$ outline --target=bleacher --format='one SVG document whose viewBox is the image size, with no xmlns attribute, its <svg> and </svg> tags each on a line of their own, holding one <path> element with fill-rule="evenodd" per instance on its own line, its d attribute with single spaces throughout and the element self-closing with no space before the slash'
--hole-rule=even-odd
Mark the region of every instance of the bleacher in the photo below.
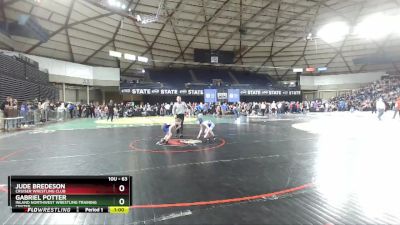
<svg viewBox="0 0 400 225">
<path fill-rule="evenodd" d="M 220 79 L 225 83 L 231 84 L 234 83 L 234 82 L 229 75 L 227 70 L 222 70 L 202 69 L 196 69 L 192 71 L 195 73 L 196 78 L 200 81 L 204 83 L 212 83 L 212 80 L 215 79 Z"/>
<path fill-rule="evenodd" d="M 240 84 L 260 85 L 264 86 L 265 85 L 269 85 L 273 83 L 273 79 L 268 75 L 264 74 L 262 75 L 254 73 L 248 72 L 236 71 L 232 71 L 232 73 L 236 78 Z"/>
<path fill-rule="evenodd" d="M 161 83 L 155 82 L 157 83 L 151 82 L 146 82 L 132 83 L 125 81 L 120 83 L 120 87 L 121 89 L 130 88 L 161 88 L 165 86 Z"/>
<path fill-rule="evenodd" d="M 167 86 L 171 86 L 180 87 L 184 86 L 185 82 L 186 83 L 194 82 L 193 81 L 190 74 L 188 70 L 151 70 L 150 69 L 149 74 L 150 79 L 154 82 L 158 82 L 162 83 Z"/>
<path fill-rule="evenodd" d="M 4 100 L 6 96 L 12 96 L 19 101 L 23 101 L 32 100 L 33 98 L 44 99 L 58 99 L 58 90 L 49 83 L 49 76 L 46 72 L 41 71 L 33 65 L 26 63 L 22 60 L 9 56 L 0 53 L 0 101 Z"/>
<path fill-rule="evenodd" d="M 19 101 L 21 101 L 32 100 L 32 96 L 37 97 L 39 96 L 39 85 L 31 82 L 18 79 L 5 75 L 4 75 L 0 73 L 0 95 L 1 101 L 5 101 L 4 100 L 6 96 L 12 96 L 18 100 Z"/>
<path fill-rule="evenodd" d="M 13 57 L 1 54 L 0 55 L 0 72 L 1 74 L 9 76 L 20 79 L 24 79 L 25 81 L 24 63 L 21 62 L 17 60 Z"/>
<path fill-rule="evenodd" d="M 222 85 L 225 86 L 244 87 L 263 88 L 276 86 L 275 82 L 268 74 L 258 74 L 249 72 L 207 68 L 197 68 L 191 69 L 193 73 L 188 69 L 180 69 L 148 70 L 149 75 L 148 77 L 149 83 L 144 82 L 137 84 L 130 84 L 127 82 L 121 82 L 121 87 L 131 86 L 140 87 L 149 87 L 150 83 L 157 84 L 157 86 L 161 85 L 161 87 L 174 88 L 190 87 L 193 88 L 205 88 L 211 86 L 214 80 L 217 79 L 222 80 Z"/>
</svg>

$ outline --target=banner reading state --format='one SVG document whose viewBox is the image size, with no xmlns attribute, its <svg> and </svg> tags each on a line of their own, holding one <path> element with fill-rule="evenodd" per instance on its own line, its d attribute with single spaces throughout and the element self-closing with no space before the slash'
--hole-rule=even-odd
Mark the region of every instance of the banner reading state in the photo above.
<svg viewBox="0 0 400 225">
<path fill-rule="evenodd" d="M 121 94 L 146 95 L 157 95 L 166 96 L 170 95 L 174 96 L 178 95 L 195 96 L 202 96 L 206 94 L 206 93 L 211 94 L 208 90 L 212 90 L 216 99 L 218 90 L 216 89 L 175 89 L 153 88 L 135 88 L 121 87 L 120 90 Z M 280 90 L 258 89 L 228 89 L 228 101 L 233 102 L 237 102 L 233 100 L 237 100 L 241 96 L 301 96 L 301 90 Z M 229 98 L 233 98 L 230 101 Z"/>
</svg>

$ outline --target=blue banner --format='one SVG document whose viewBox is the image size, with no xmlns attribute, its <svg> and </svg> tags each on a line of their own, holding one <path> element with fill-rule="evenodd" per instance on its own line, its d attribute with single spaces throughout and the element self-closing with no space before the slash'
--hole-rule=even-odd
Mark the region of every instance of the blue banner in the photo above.
<svg viewBox="0 0 400 225">
<path fill-rule="evenodd" d="M 228 102 L 237 103 L 235 102 L 240 102 L 240 89 L 228 89 Z"/>
<path fill-rule="evenodd" d="M 217 89 L 204 89 L 204 102 L 207 103 L 216 103 L 217 101 Z"/>
</svg>

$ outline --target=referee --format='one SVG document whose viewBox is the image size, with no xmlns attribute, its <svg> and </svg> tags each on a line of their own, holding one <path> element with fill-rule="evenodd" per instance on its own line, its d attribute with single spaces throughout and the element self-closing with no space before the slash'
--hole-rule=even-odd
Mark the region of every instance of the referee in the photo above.
<svg viewBox="0 0 400 225">
<path fill-rule="evenodd" d="M 176 136 L 180 136 L 178 137 L 181 138 L 183 137 L 183 125 L 185 114 L 186 110 L 187 112 L 187 107 L 185 102 L 182 102 L 181 97 L 179 96 L 177 96 L 176 101 L 178 101 L 174 103 L 172 110 L 173 115 L 177 116 L 175 117 L 181 119 L 181 126 L 176 132 Z"/>
</svg>

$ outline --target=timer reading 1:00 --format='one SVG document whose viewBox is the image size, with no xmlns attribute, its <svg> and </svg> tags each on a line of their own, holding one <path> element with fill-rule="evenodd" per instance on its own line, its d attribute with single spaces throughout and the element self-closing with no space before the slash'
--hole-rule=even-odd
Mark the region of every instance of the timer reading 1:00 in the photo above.
<svg viewBox="0 0 400 225">
<path fill-rule="evenodd" d="M 117 207 L 113 206 L 115 207 L 109 207 L 109 213 L 116 214 L 125 214 L 129 213 L 129 207 Z"/>
</svg>

